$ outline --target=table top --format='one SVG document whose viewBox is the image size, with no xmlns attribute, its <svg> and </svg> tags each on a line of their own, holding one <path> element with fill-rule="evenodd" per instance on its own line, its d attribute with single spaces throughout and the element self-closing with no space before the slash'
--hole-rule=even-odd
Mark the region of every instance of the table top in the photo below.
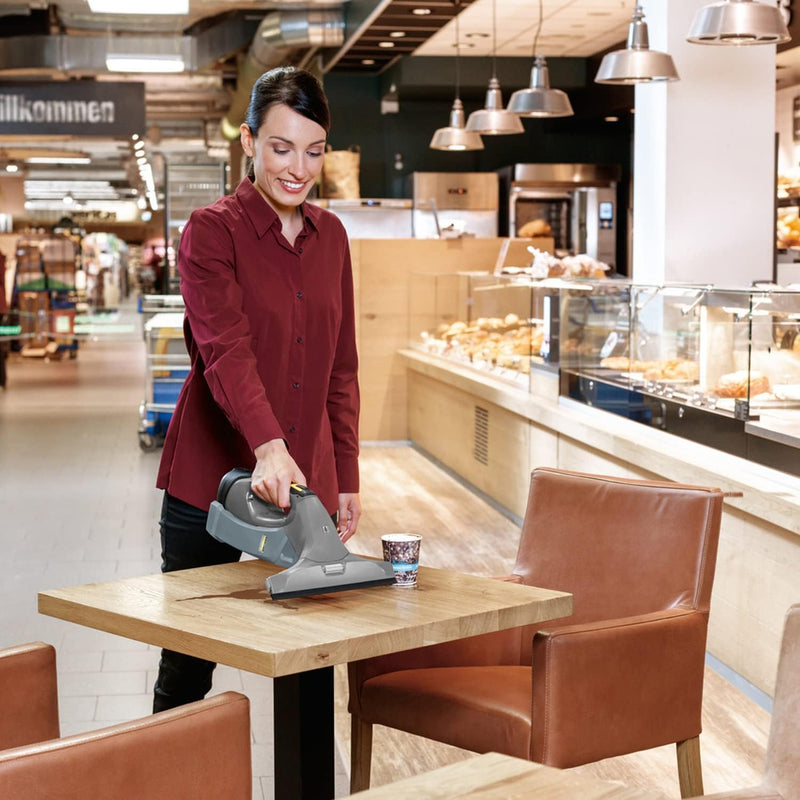
<svg viewBox="0 0 800 800">
<path fill-rule="evenodd" d="M 271 677 L 276 677 L 566 616 L 572 613 L 571 594 L 420 566 L 416 589 L 388 585 L 275 601 L 270 598 L 263 582 L 280 568 L 258 559 L 240 562 L 40 592 L 38 606 L 40 613 Z"/>
<path fill-rule="evenodd" d="M 399 797 L 413 797 L 417 800 L 552 800 L 654 800 L 663 800 L 664 795 L 597 779 L 565 770 L 560 770 L 509 756 L 495 753 L 487 753 L 410 778 L 351 795 L 354 800 L 395 800 Z"/>
</svg>

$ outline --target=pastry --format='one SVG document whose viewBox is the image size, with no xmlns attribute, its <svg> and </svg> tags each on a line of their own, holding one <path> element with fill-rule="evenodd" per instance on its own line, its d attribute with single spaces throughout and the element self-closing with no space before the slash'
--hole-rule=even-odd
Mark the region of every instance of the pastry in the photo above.
<svg viewBox="0 0 800 800">
<path fill-rule="evenodd" d="M 524 224 L 518 231 L 518 235 L 523 238 L 528 238 L 548 236 L 552 236 L 552 228 L 550 224 L 543 219 L 535 219 Z"/>
<path fill-rule="evenodd" d="M 685 381 L 692 381 L 697 380 L 698 374 L 698 367 L 695 362 L 682 359 L 674 359 L 657 362 L 652 362 L 651 366 L 644 371 L 644 378 L 650 380 Z"/>
<path fill-rule="evenodd" d="M 746 398 L 748 394 L 748 372 L 744 370 L 722 375 L 714 388 L 714 393 L 720 397 L 731 398 Z M 753 396 L 771 391 L 771 386 L 768 378 L 759 372 L 749 372 L 749 395 Z"/>
</svg>

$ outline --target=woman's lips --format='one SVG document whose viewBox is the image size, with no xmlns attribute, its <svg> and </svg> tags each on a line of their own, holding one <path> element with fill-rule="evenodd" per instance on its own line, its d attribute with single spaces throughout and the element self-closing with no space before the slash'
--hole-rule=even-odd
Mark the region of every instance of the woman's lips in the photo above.
<svg viewBox="0 0 800 800">
<path fill-rule="evenodd" d="M 305 188 L 306 184 L 305 182 L 301 182 L 287 181 L 279 178 L 279 182 L 284 189 L 285 190 L 290 193 L 299 193 Z"/>
</svg>

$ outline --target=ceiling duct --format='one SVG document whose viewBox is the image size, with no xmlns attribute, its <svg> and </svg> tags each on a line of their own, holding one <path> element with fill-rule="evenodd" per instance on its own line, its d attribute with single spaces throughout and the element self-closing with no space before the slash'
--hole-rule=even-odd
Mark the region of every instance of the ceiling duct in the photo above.
<svg viewBox="0 0 800 800">
<path fill-rule="evenodd" d="M 77 36 L 63 35 L 35 35 L 0 38 L 0 72 L 22 71 L 98 73 L 106 72 L 106 57 L 110 54 L 134 54 L 144 56 L 181 55 L 187 72 L 194 72 L 211 66 L 247 45 L 252 39 L 254 25 L 243 16 L 230 16 L 199 33 L 192 35 L 129 35 L 89 34 Z"/>
<path fill-rule="evenodd" d="M 252 88 L 258 77 L 266 71 L 277 66 L 290 63 L 293 55 L 300 51 L 310 49 L 340 47 L 344 40 L 344 21 L 342 9 L 286 10 L 269 13 L 262 21 L 254 37 L 250 49 L 239 70 L 236 89 L 232 97 L 228 112 L 222 123 L 222 134 L 230 140 L 239 137 L 239 128 L 244 119 Z"/>
</svg>

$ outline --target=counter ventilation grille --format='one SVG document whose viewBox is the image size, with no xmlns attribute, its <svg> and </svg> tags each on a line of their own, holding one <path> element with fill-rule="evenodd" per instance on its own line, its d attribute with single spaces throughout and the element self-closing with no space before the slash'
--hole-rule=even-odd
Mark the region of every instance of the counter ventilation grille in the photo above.
<svg viewBox="0 0 800 800">
<path fill-rule="evenodd" d="M 475 405 L 474 414 L 474 432 L 473 455 L 476 461 L 484 465 L 488 465 L 488 429 L 489 413 L 487 409 Z"/>
</svg>

